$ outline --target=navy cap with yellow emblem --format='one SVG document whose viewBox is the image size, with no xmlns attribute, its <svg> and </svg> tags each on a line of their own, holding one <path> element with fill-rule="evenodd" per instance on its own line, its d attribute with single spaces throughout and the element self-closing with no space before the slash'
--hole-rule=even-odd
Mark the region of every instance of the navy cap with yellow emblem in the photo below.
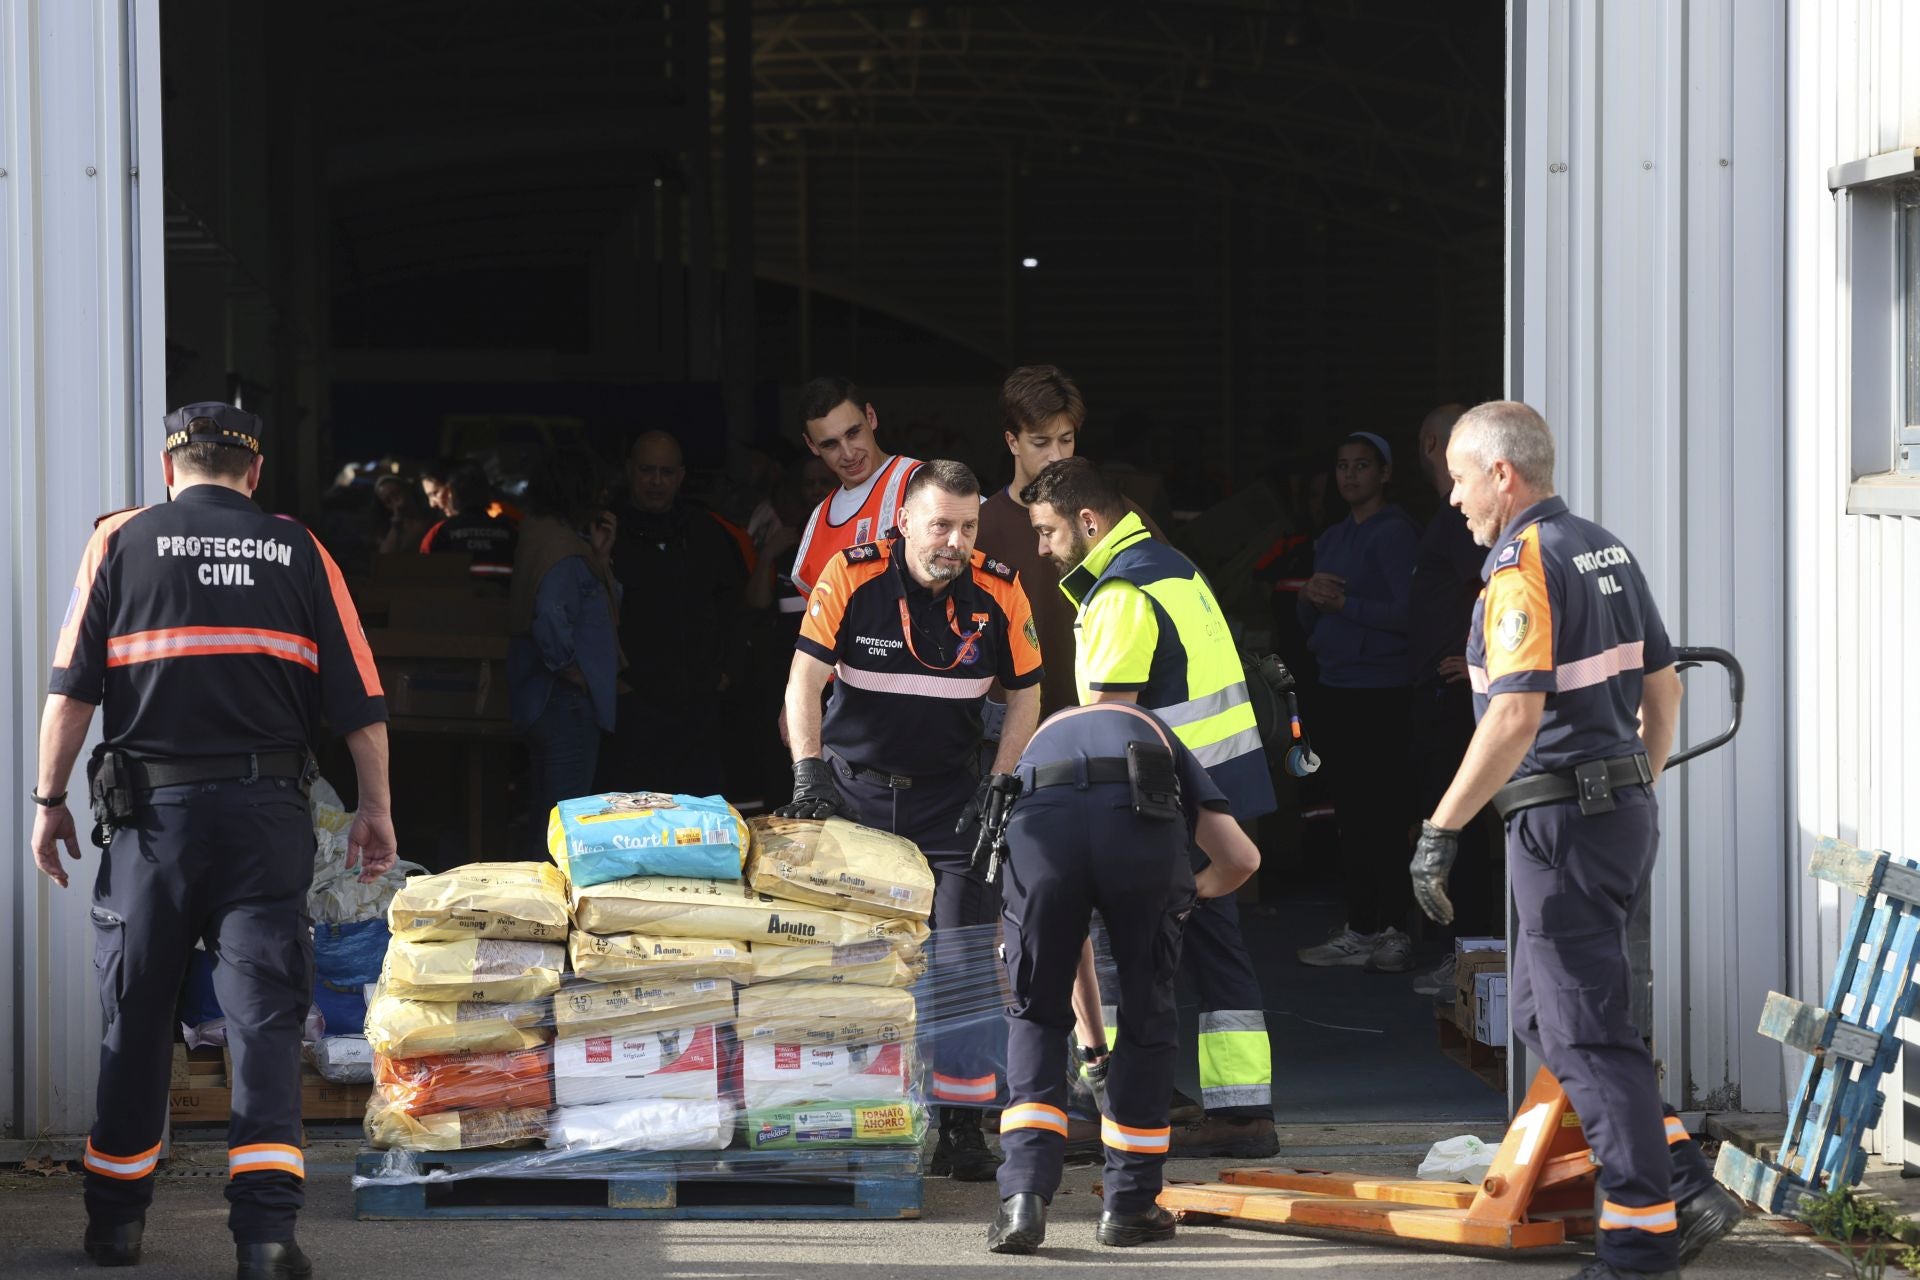
<svg viewBox="0 0 1920 1280">
<path fill-rule="evenodd" d="M 243 448 L 257 455 L 261 453 L 262 421 L 257 415 L 221 402 L 200 402 L 179 407 L 166 416 L 164 447 L 169 452 L 190 443 L 205 441 Z"/>
</svg>

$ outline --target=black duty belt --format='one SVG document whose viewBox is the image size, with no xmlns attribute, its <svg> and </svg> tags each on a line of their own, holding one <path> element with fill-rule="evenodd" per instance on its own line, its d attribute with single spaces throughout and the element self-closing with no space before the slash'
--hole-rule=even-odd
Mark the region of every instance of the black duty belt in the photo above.
<svg viewBox="0 0 1920 1280">
<path fill-rule="evenodd" d="M 1031 780 L 1025 788 L 1029 791 L 1059 786 L 1104 783 L 1127 783 L 1131 781 L 1127 759 L 1120 757 L 1098 757 L 1081 760 L 1064 760 L 1033 766 Z"/>
<path fill-rule="evenodd" d="M 1613 793 L 1618 788 L 1652 783 L 1653 775 L 1648 757 L 1643 753 L 1609 760 L 1586 762 L 1570 770 L 1536 775 L 1510 782 L 1495 794 L 1493 803 L 1502 820 L 1523 809 L 1549 804 L 1577 801 L 1583 814 L 1591 815 L 1616 809 Z"/>
<path fill-rule="evenodd" d="M 868 777 L 896 790 L 910 789 L 918 785 L 926 785 L 951 781 L 956 773 L 964 773 L 977 778 L 977 767 L 956 769 L 954 773 L 931 775 L 903 775 L 865 765 L 837 756 L 855 778 Z"/>
<path fill-rule="evenodd" d="M 134 790 L 222 781 L 254 781 L 260 779 L 298 779 L 304 776 L 309 758 L 306 752 L 286 751 L 233 756 L 150 759 L 126 758 L 127 784 Z"/>
</svg>

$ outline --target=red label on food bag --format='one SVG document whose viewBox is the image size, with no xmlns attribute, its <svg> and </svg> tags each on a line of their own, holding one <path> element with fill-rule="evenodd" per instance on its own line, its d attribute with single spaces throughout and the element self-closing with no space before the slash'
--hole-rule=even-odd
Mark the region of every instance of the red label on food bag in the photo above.
<svg viewBox="0 0 1920 1280">
<path fill-rule="evenodd" d="M 801 1066 L 803 1046 L 787 1044 L 775 1044 L 774 1049 L 774 1066 L 776 1070 L 798 1070 Z"/>
<path fill-rule="evenodd" d="M 612 1037 L 591 1037 L 586 1040 L 585 1049 L 585 1060 L 589 1063 L 612 1063 Z"/>
</svg>

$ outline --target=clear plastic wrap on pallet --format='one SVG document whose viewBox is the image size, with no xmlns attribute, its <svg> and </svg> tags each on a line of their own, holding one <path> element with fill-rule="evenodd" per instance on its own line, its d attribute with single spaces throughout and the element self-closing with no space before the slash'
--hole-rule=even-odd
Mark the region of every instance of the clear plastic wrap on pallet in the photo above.
<svg viewBox="0 0 1920 1280">
<path fill-rule="evenodd" d="M 419 984 L 421 943 L 396 941 L 368 1016 L 367 1037 L 379 1057 L 366 1131 L 388 1154 L 363 1165 L 355 1187 L 490 1178 L 713 1179 L 796 1180 L 845 1176 L 862 1159 L 888 1162 L 889 1176 L 909 1177 L 935 1105 L 954 1105 L 952 1095 L 935 1095 L 942 1053 L 966 1045 L 968 1084 L 986 1083 L 968 1105 L 997 1106 L 1004 1054 L 1005 981 L 995 951 L 997 923 L 944 931 L 934 938 L 910 905 L 889 916 L 878 898 L 908 902 L 922 881 L 890 838 L 821 824 L 754 823 L 756 847 L 745 879 L 638 876 L 566 889 L 574 926 L 564 940 L 567 972 L 546 1000 L 502 1004 L 409 999 Z M 834 905 L 826 881 L 857 883 Z M 428 968 L 453 961 L 427 950 Z"/>
<path fill-rule="evenodd" d="M 411 878 L 395 894 L 388 908 L 389 926 L 395 939 L 417 941 L 447 941 L 476 938 L 565 943 L 570 925 L 567 903 L 567 881 L 558 868 L 548 863 L 473 863 L 442 874 Z"/>
<path fill-rule="evenodd" d="M 549 853 L 573 885 L 587 886 L 634 876 L 679 876 L 736 880 L 742 873 L 750 837 L 745 821 L 723 798 L 649 792 L 618 792 L 561 801 L 548 815 L 547 841 Z"/>
</svg>

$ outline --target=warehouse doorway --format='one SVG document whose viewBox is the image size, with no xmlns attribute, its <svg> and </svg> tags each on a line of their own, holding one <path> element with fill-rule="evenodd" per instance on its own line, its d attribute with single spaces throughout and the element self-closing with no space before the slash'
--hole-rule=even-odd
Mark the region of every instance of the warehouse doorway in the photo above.
<svg viewBox="0 0 1920 1280">
<path fill-rule="evenodd" d="M 971 461 L 990 488 L 1009 479 L 994 398 L 1011 365 L 1048 362 L 1070 370 L 1089 400 L 1081 451 L 1123 467 L 1130 489 L 1209 572 L 1250 649 L 1288 652 L 1299 549 L 1345 513 L 1329 481 L 1334 444 L 1352 429 L 1375 431 L 1410 460 L 1420 418 L 1438 403 L 1492 398 L 1502 389 L 1504 10 L 1297 0 L 935 5 L 716 0 L 710 4 L 336 3 L 268 6 L 162 0 L 169 400 L 242 399 L 280 430 L 266 501 L 327 530 L 343 563 L 370 577 L 383 520 L 373 482 L 457 452 L 484 456 L 495 480 L 512 486 L 519 447 L 569 440 L 616 459 L 639 429 L 664 425 L 682 437 L 692 487 L 745 522 L 799 462 L 793 396 L 809 376 L 842 372 L 867 388 L 894 450 Z M 1325 1119 L 1482 1119 L 1503 1114 L 1503 1095 L 1440 1053 L 1433 1001 L 1402 975 L 1304 969 L 1293 954 L 1342 922 L 1325 794 L 1282 776 L 1283 811 L 1261 831 L 1269 865 L 1243 912 L 1267 993 L 1282 1110 Z M 498 854 L 516 799 L 512 746 L 481 759 L 466 733 L 413 745 L 413 844 L 438 865 Z M 1439 509 L 1439 495 L 1404 461 L 1391 494 L 1418 521 Z M 764 756 L 767 720 L 751 702 L 728 713 Z M 1436 964 L 1447 940 L 1421 938 L 1420 967 Z"/>
</svg>

